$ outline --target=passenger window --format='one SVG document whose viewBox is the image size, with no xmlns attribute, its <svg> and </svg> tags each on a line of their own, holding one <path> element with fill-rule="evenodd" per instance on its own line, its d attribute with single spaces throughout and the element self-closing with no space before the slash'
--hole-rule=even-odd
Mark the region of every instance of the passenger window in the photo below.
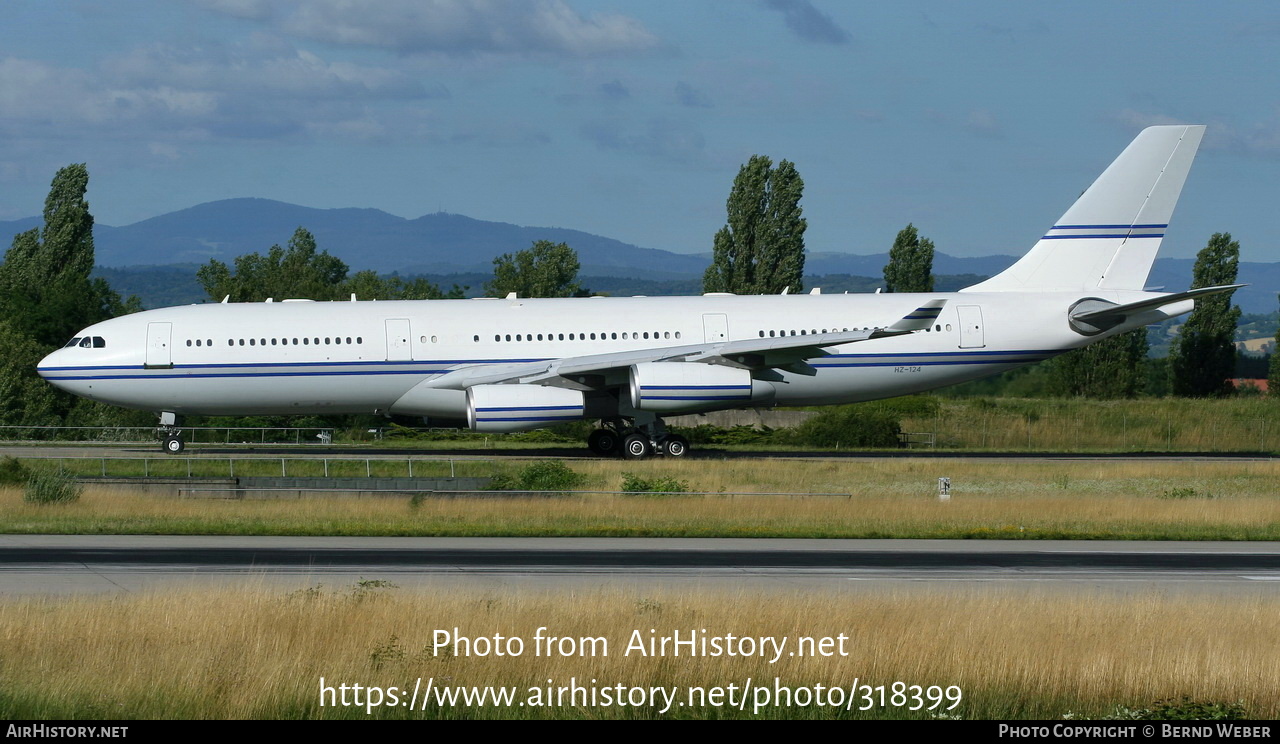
<svg viewBox="0 0 1280 744">
<path fill-rule="evenodd" d="M 189 339 L 187 340 L 186 341 L 186 346 L 191 347 L 193 344 L 193 342 Z"/>
</svg>

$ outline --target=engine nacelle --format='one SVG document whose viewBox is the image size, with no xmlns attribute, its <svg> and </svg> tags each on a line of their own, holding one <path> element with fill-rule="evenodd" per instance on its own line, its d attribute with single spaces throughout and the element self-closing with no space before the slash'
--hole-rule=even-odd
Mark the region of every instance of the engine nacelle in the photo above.
<svg viewBox="0 0 1280 744">
<path fill-rule="evenodd" d="M 469 427 L 475 431 L 496 432 L 513 432 L 540 428 L 568 421 L 581 420 L 584 416 L 584 397 L 582 392 L 563 388 L 518 384 L 504 385 L 480 385 L 469 388 L 467 392 L 467 414 Z"/>
<path fill-rule="evenodd" d="M 750 371 L 736 368 L 708 364 L 675 362 L 667 363 L 656 362 L 632 365 L 630 373 L 631 405 L 638 410 L 662 413 L 677 413 L 694 411 L 732 408 L 771 401 L 774 396 L 774 388 L 770 384 L 752 379 Z"/>
</svg>

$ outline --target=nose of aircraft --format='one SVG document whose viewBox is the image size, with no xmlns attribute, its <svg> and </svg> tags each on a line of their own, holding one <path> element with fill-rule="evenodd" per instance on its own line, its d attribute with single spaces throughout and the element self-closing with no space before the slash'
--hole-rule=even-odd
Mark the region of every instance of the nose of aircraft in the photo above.
<svg viewBox="0 0 1280 744">
<path fill-rule="evenodd" d="M 56 379 L 51 379 L 51 374 L 59 364 L 60 355 L 62 350 L 58 349 L 45 356 L 37 365 L 36 372 L 43 378 L 49 381 L 53 384 L 58 385 Z"/>
</svg>

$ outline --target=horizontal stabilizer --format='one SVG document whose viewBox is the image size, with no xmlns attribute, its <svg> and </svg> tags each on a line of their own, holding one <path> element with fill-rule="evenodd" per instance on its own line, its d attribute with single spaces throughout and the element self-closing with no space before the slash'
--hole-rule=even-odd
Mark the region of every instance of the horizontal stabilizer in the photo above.
<svg viewBox="0 0 1280 744">
<path fill-rule="evenodd" d="M 1149 299 L 1120 305 L 1107 303 L 1101 300 L 1086 300 L 1078 304 L 1070 316 L 1071 324 L 1078 330 L 1088 333 L 1097 333 L 1117 326 L 1133 316 L 1179 302 L 1232 291 L 1248 285 L 1244 284 L 1235 284 L 1189 290 L 1185 292 L 1162 295 Z"/>
</svg>

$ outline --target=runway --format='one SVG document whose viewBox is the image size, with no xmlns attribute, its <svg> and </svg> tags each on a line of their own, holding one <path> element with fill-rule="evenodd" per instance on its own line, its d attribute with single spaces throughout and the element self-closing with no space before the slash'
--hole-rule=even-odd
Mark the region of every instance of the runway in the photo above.
<svg viewBox="0 0 1280 744">
<path fill-rule="evenodd" d="M 138 591 L 197 586 L 333 587 L 370 579 L 388 580 L 402 588 L 428 590 L 450 587 L 561 588 L 673 586 L 728 589 L 767 589 L 836 592 L 932 587 L 1097 589 L 1119 592 L 1211 592 L 1234 596 L 1280 592 L 1280 543 L 1069 541 L 859 540 L 573 538 L 463 538 L 48 536 L 0 535 L 0 595 L 56 595 Z"/>
</svg>

